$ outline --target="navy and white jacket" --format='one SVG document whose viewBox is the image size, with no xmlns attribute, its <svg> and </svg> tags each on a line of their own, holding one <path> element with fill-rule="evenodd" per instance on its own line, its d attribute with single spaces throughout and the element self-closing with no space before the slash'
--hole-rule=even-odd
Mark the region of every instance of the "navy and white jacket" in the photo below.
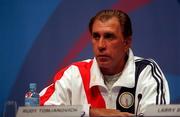
<svg viewBox="0 0 180 117">
<path fill-rule="evenodd" d="M 87 116 L 89 113 L 89 106 L 94 107 L 117 109 L 121 111 L 134 113 L 137 111 L 137 113 L 143 113 L 146 109 L 147 106 L 154 104 L 170 104 L 170 98 L 168 84 L 161 70 L 155 61 L 151 59 L 145 59 L 138 57 L 134 56 L 132 51 L 130 48 L 129 52 L 129 56 L 126 64 L 118 80 L 112 85 L 112 90 L 108 90 L 104 82 L 103 76 L 99 68 L 95 58 L 94 59 L 90 59 L 75 63 L 61 70 L 55 75 L 53 83 L 42 90 L 40 94 L 40 101 L 41 105 L 83 105 L 85 111 Z M 140 97 L 139 106 L 138 110 L 137 110 L 138 94 Z"/>
</svg>

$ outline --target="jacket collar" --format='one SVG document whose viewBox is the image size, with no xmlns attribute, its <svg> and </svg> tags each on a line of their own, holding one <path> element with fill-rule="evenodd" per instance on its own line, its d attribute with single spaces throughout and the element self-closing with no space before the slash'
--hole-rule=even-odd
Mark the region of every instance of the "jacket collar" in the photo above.
<svg viewBox="0 0 180 117">
<path fill-rule="evenodd" d="M 115 83 L 113 86 L 114 87 L 126 87 L 130 88 L 134 87 L 135 83 L 135 66 L 134 57 L 133 53 L 131 49 L 129 49 L 129 56 L 124 68 L 122 72 L 122 73 L 119 78 Z M 97 63 L 96 58 L 94 58 L 93 61 L 92 68 L 91 66 L 90 73 L 90 88 L 94 86 L 99 86 L 106 87 L 104 83 L 103 75 L 100 70 Z"/>
</svg>

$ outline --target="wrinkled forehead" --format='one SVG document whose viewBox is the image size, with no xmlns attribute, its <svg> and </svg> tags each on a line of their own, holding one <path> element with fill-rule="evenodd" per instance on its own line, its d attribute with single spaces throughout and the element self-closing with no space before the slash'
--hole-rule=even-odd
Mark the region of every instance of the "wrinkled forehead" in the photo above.
<svg viewBox="0 0 180 117">
<path fill-rule="evenodd" d="M 109 31 L 107 30 L 114 32 L 121 32 L 122 34 L 122 29 L 121 25 L 116 17 L 112 17 L 110 18 L 105 20 L 103 19 L 104 20 L 100 19 L 96 19 L 93 24 L 92 28 L 92 32 L 97 31 L 97 30 L 100 31 Z"/>
</svg>

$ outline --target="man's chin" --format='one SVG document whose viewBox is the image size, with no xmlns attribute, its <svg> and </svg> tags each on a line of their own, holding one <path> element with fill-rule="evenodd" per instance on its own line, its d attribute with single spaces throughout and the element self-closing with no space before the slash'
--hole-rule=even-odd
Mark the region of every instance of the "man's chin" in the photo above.
<svg viewBox="0 0 180 117">
<path fill-rule="evenodd" d="M 110 66 L 111 65 L 107 62 L 99 62 L 98 64 L 100 68 L 104 69 L 108 69 Z"/>
<path fill-rule="evenodd" d="M 103 73 L 101 74 L 107 75 L 111 74 L 111 69 L 109 64 L 101 64 L 99 65 L 100 71 Z"/>
</svg>

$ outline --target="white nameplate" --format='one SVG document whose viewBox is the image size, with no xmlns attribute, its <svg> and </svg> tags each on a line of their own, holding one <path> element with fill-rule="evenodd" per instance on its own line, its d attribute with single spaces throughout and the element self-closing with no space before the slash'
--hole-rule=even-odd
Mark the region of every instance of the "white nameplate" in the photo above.
<svg viewBox="0 0 180 117">
<path fill-rule="evenodd" d="M 82 111 L 82 106 L 39 106 L 37 107 L 19 107 L 16 117 L 79 117 L 83 114 Z"/>
<path fill-rule="evenodd" d="M 172 116 L 179 116 L 180 117 L 180 105 L 176 104 L 171 104 L 169 105 L 152 105 L 146 108 L 146 111 L 144 112 L 144 116 L 165 116 L 163 117 Z"/>
</svg>

